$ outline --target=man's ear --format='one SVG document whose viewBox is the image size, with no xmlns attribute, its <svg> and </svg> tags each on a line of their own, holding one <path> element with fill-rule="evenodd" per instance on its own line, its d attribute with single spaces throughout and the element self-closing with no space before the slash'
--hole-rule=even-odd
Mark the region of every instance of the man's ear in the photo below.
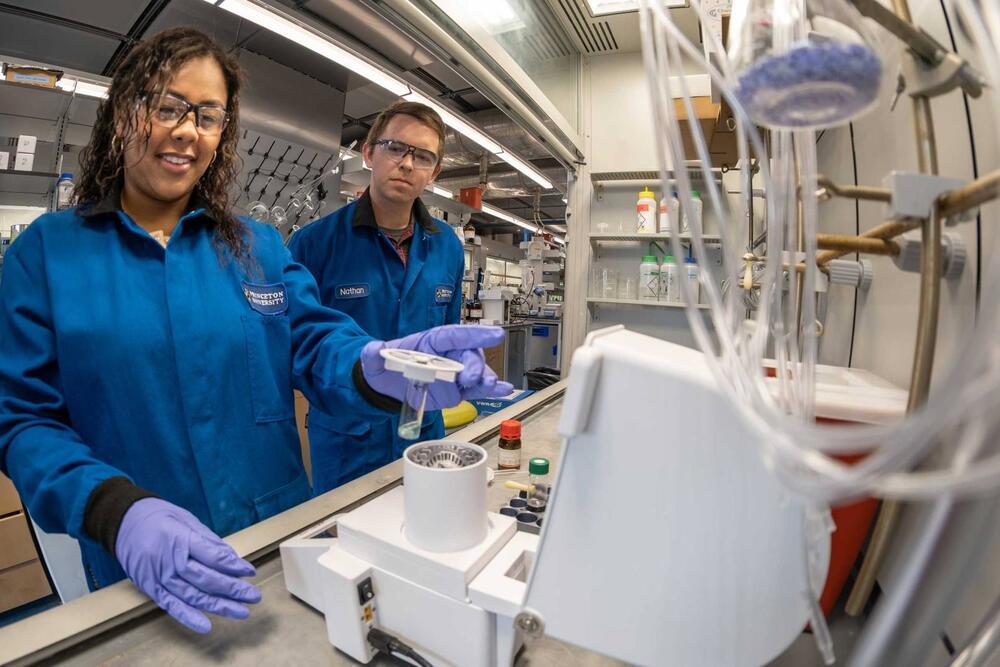
<svg viewBox="0 0 1000 667">
<path fill-rule="evenodd" d="M 373 148 L 370 144 L 366 142 L 362 147 L 361 152 L 363 160 L 364 165 L 370 169 L 371 169 Z"/>
<path fill-rule="evenodd" d="M 431 178 L 428 184 L 435 182 L 435 181 L 442 171 L 443 165 L 439 162 L 433 173 Z"/>
</svg>

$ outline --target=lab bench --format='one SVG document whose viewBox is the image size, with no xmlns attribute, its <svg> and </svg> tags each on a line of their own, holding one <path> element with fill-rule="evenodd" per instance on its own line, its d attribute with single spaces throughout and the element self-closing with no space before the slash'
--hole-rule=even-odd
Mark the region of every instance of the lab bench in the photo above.
<svg viewBox="0 0 1000 667">
<path fill-rule="evenodd" d="M 250 619 L 239 622 L 212 616 L 213 631 L 201 636 L 181 627 L 126 581 L 0 629 L 0 664 L 29 664 L 39 662 L 84 666 L 115 662 L 132 665 L 186 664 L 303 664 L 356 665 L 355 661 L 328 644 L 325 617 L 286 591 L 278 544 L 333 515 L 356 507 L 401 484 L 402 461 L 397 461 L 323 495 L 228 537 L 227 541 L 258 568 L 252 581 L 262 592 L 262 602 L 252 607 Z M 495 469 L 499 422 L 506 419 L 522 420 L 522 471 L 498 475 L 488 491 L 488 508 L 494 512 L 516 493 L 503 487 L 506 480 L 527 482 L 527 460 L 536 455 L 550 459 L 550 480 L 556 479 L 561 445 L 557 429 L 566 384 L 565 380 L 447 436 L 452 439 L 478 443 L 488 451 L 491 465 Z M 547 637 L 530 641 L 515 662 L 520 667 L 612 666 L 625 664 Z M 805 632 L 770 667 L 819 667 L 822 662 Z M 848 620 L 831 624 L 838 657 L 856 640 L 859 622 Z M 369 665 L 400 665 L 399 661 L 379 655 Z"/>
<path fill-rule="evenodd" d="M 17 664 L 43 661 L 71 665 L 97 665 L 113 661 L 132 665 L 189 664 L 311 664 L 348 665 L 359 664 L 329 644 L 323 615 L 290 595 L 285 588 L 278 548 L 279 543 L 332 515 L 353 508 L 400 484 L 403 463 L 397 461 L 288 511 L 230 536 L 226 541 L 258 567 L 252 582 L 262 590 L 262 602 L 252 607 L 250 619 L 239 622 L 212 616 L 213 630 L 207 635 L 195 635 L 164 614 L 126 581 L 0 629 L 0 664 Z M 488 493 L 489 508 L 494 512 L 515 493 L 502 486 L 508 480 L 527 482 L 527 459 L 542 455 L 552 460 L 551 477 L 556 471 L 560 443 L 556 431 L 565 383 L 560 383 L 450 435 L 454 439 L 480 443 L 489 452 L 491 465 L 495 468 L 499 421 L 522 418 L 522 472 L 498 476 Z M 547 638 L 533 642 L 523 653 L 517 664 L 534 665 L 620 664 Z M 380 656 L 369 664 L 398 665 L 398 661 Z"/>
</svg>

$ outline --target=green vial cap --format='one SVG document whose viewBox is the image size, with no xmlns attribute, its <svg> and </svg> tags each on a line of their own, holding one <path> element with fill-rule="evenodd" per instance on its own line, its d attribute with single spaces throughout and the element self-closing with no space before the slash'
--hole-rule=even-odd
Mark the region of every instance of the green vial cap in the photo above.
<svg viewBox="0 0 1000 667">
<path fill-rule="evenodd" d="M 542 457 L 531 458 L 529 462 L 529 474 L 534 475 L 547 475 L 549 471 L 549 459 Z"/>
<path fill-rule="evenodd" d="M 642 262 L 656 262 L 656 256 L 649 255 L 643 256 Z"/>
</svg>

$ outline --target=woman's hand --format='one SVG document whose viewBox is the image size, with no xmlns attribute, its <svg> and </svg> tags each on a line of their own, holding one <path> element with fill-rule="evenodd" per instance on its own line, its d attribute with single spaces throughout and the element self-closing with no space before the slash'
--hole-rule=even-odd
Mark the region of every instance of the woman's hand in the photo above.
<svg viewBox="0 0 1000 667">
<path fill-rule="evenodd" d="M 115 553 L 130 579 L 159 606 L 183 625 L 199 633 L 208 633 L 212 624 L 202 611 L 235 619 L 246 619 L 250 611 L 243 603 L 255 604 L 261 600 L 259 589 L 237 578 L 255 575 L 255 568 L 186 510 L 157 498 L 143 498 L 132 505 L 123 517 L 116 540 Z"/>
</svg>

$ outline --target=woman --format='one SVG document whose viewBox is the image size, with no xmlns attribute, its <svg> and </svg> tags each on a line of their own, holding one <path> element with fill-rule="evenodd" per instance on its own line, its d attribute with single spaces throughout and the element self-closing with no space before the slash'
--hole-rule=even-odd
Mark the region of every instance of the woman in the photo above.
<svg viewBox="0 0 1000 667">
<path fill-rule="evenodd" d="M 393 346 L 447 355 L 466 364 L 456 383 L 434 383 L 429 409 L 456 404 L 463 398 L 510 392 L 484 364 L 480 348 L 499 343 L 503 331 L 486 327 L 442 327 L 387 343 L 370 339 L 348 316 L 320 306 L 314 279 L 290 258 L 276 230 L 232 217 L 228 196 L 236 174 L 240 76 L 237 61 L 196 30 L 170 29 L 136 46 L 118 69 L 81 162 L 77 209 L 41 216 L 8 250 L 0 293 L 0 469 L 12 478 L 33 518 L 43 529 L 79 538 L 92 590 L 126 576 L 176 619 L 196 631 L 207 632 L 212 625 L 202 611 L 242 619 L 261 594 L 242 578 L 255 570 L 219 539 L 309 498 L 294 419 L 293 385 L 326 411 L 376 416 L 397 410 L 405 388 L 401 375 L 386 372 L 378 351 Z"/>
</svg>

